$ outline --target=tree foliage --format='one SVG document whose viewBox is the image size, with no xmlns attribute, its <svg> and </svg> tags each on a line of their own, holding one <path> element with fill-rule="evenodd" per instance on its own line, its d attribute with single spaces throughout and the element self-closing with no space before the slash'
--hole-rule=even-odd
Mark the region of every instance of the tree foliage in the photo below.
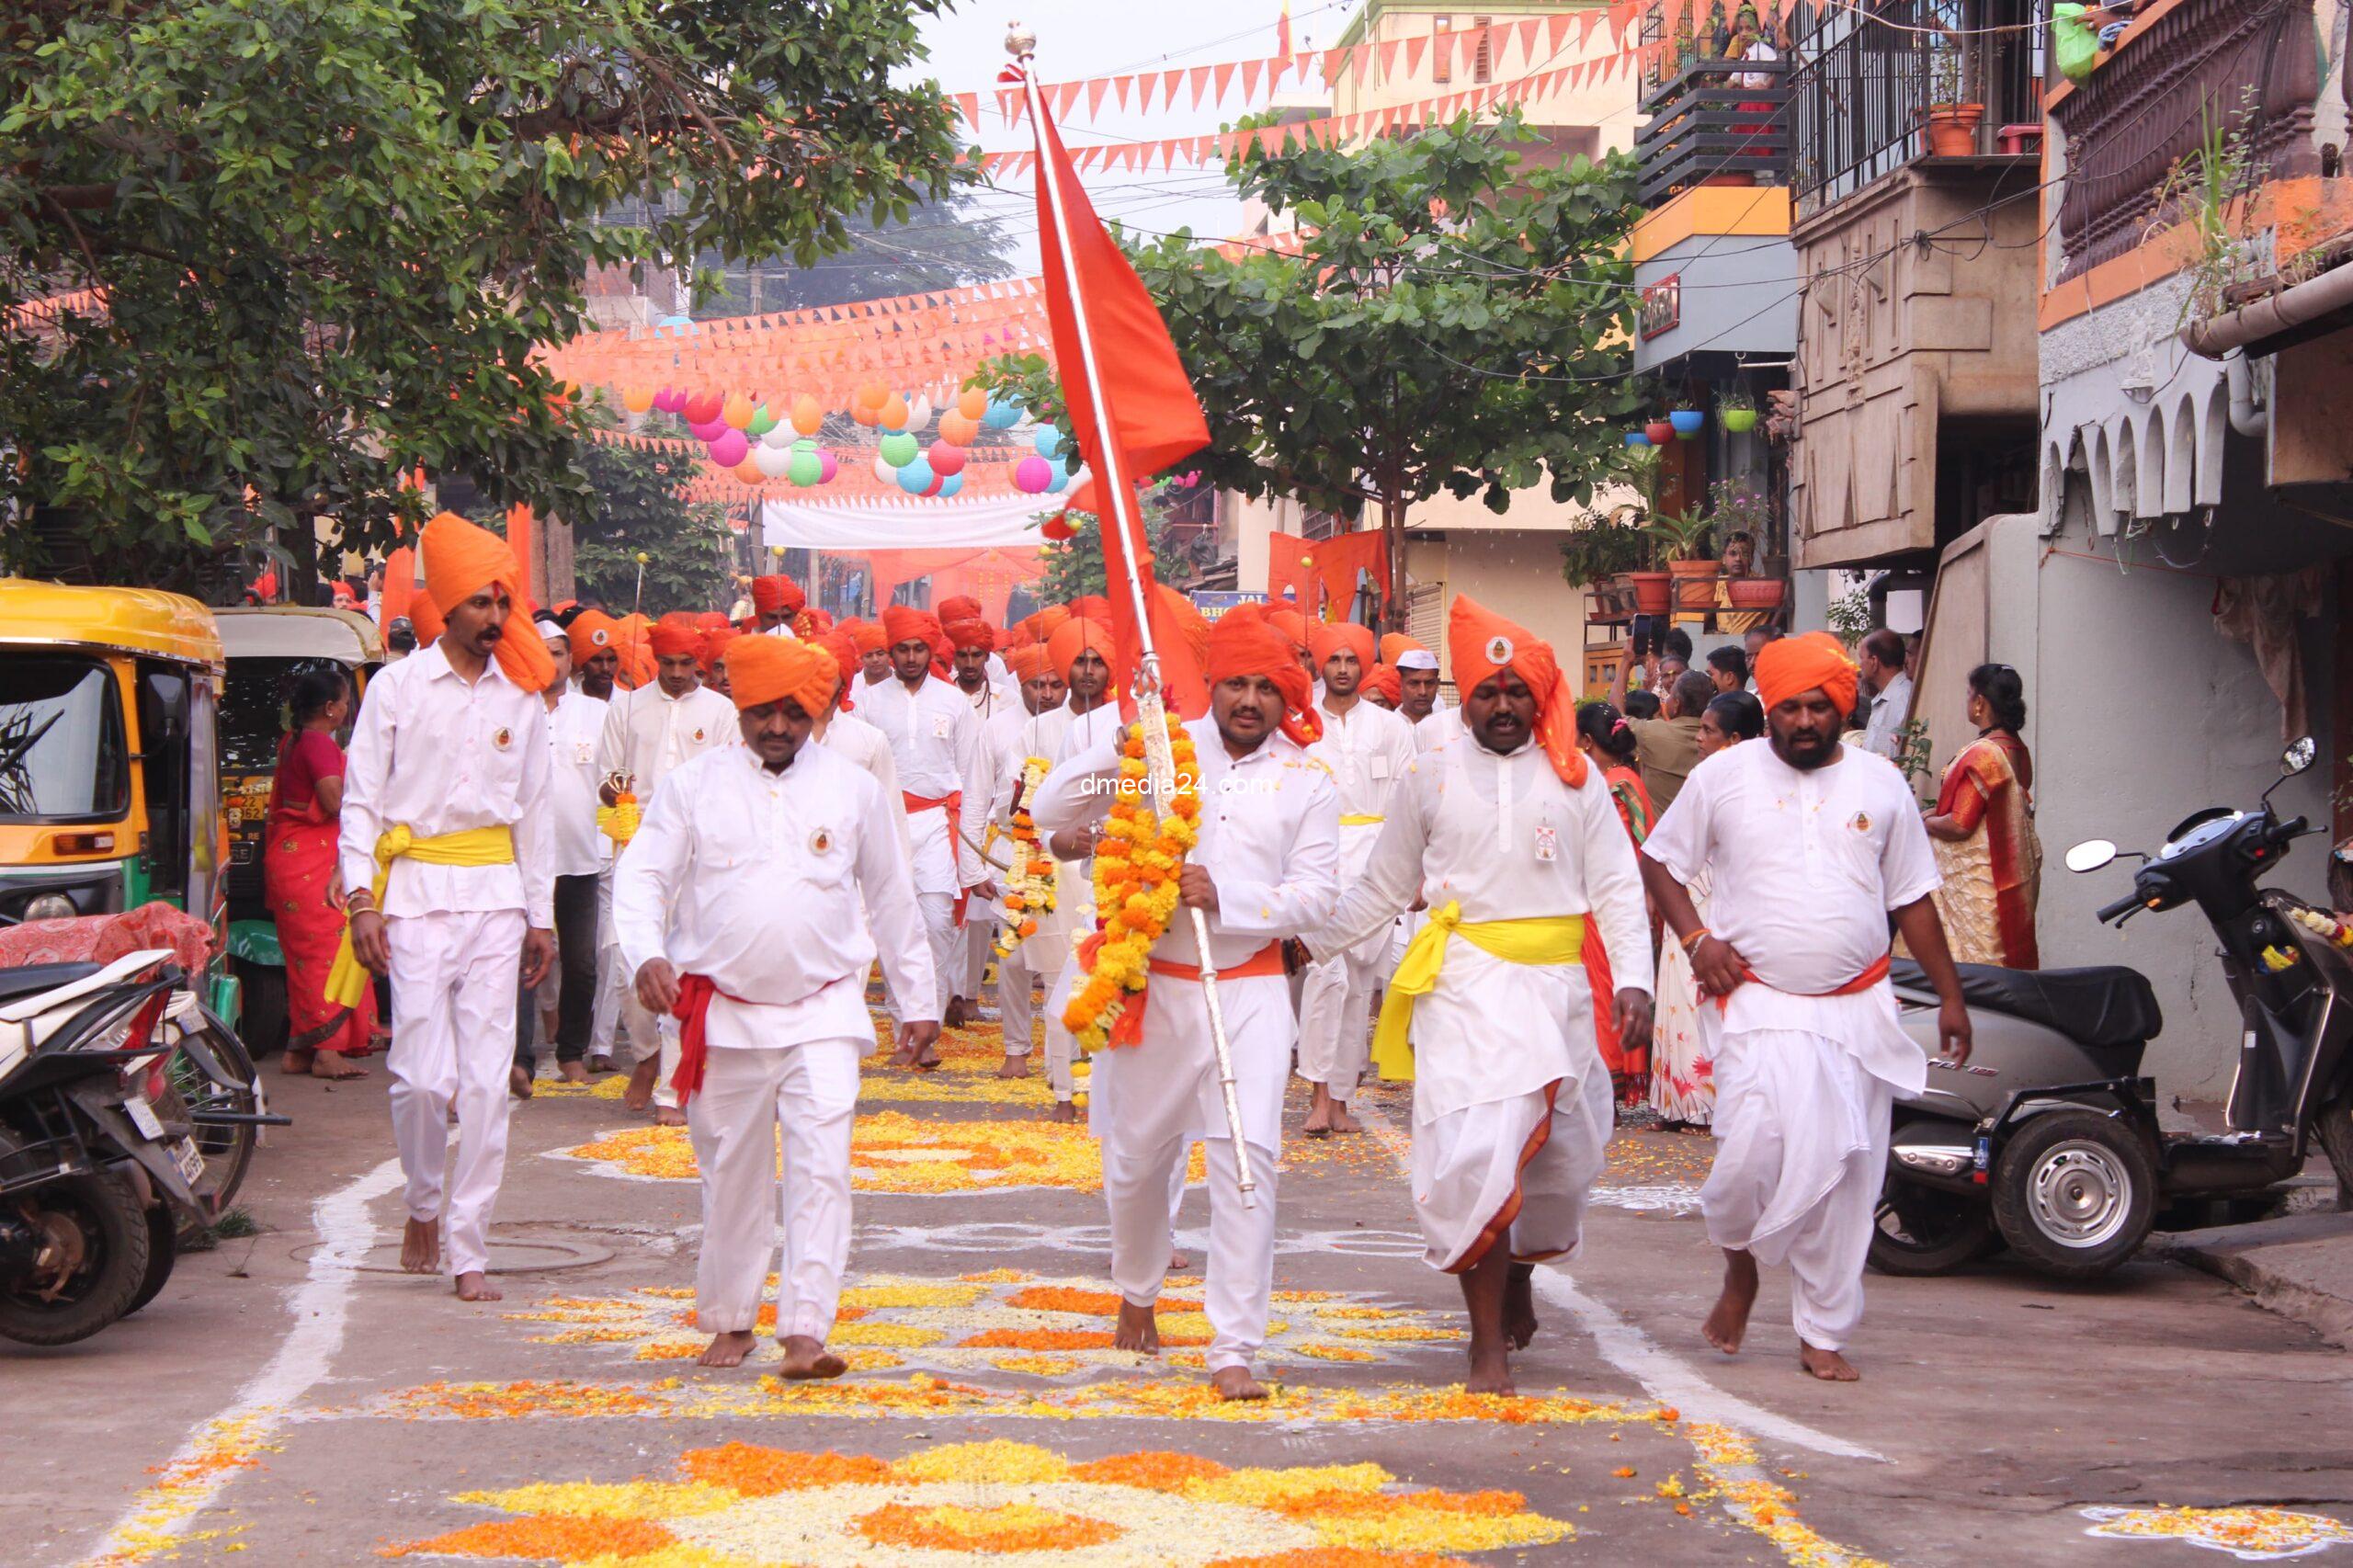
<svg viewBox="0 0 2353 1568">
<path fill-rule="evenodd" d="M 701 267 L 716 275 L 720 289 L 697 302 L 696 315 L 706 318 L 805 309 L 1005 279 L 1015 272 L 1012 240 L 1003 222 L 977 216 L 972 197 L 960 192 L 942 201 L 919 205 L 903 222 L 885 224 L 860 218 L 850 222 L 847 247 L 801 267 L 786 258 L 750 259 L 734 265 L 706 256 Z"/>
<path fill-rule="evenodd" d="M 197 586 L 231 550 L 276 537 L 307 553 L 313 516 L 327 517 L 344 548 L 383 548 L 420 508 L 399 477 L 414 469 L 467 472 L 491 499 L 586 518 L 595 501 L 554 384 L 529 354 L 587 327 L 585 283 L 597 267 L 783 254 L 806 266 L 848 244 L 847 213 L 898 219 L 952 187 L 954 118 L 935 85 L 894 85 L 921 53 L 915 25 L 948 0 L 15 0 L 0 26 L 0 437 L 23 460 L 0 466 L 0 507 L 51 525 L 0 537 L 11 565 L 30 566 L 41 545 L 75 542 L 114 577 Z M 655 214 L 643 223 L 596 222 L 625 199 L 654 194 Z"/>
<path fill-rule="evenodd" d="M 1545 482 L 1553 501 L 1588 504 L 1626 417 L 1643 405 L 1630 366 L 1635 297 L 1626 238 L 1639 211 L 1630 155 L 1545 165 L 1523 159 L 1524 124 L 1515 110 L 1483 125 L 1469 119 L 1353 147 L 1300 146 L 1270 154 L 1252 150 L 1228 171 L 1238 194 L 1297 220 L 1299 251 L 1256 248 L 1236 257 L 1199 246 L 1185 233 L 1128 250 L 1160 310 L 1204 407 L 1212 444 L 1196 463 L 1212 484 L 1255 497 L 1272 493 L 1339 516 L 1376 517 L 1389 531 L 1394 582 L 1404 521 L 1411 506 L 1445 491 L 1505 512 L 1516 494 Z M 983 383 L 1029 396 L 1040 418 L 1060 416 L 1049 369 L 1037 357 L 1006 357 L 983 367 Z"/>
<path fill-rule="evenodd" d="M 1073 526 L 1074 535 L 1069 540 L 1043 542 L 1040 556 L 1045 571 L 1035 590 L 1042 603 L 1064 603 L 1086 595 L 1110 595 L 1098 519 L 1094 514 L 1074 511 L 1063 514 Z M 1148 496 L 1144 507 L 1144 527 L 1153 555 L 1155 580 L 1176 587 L 1200 564 L 1187 558 L 1171 544 L 1164 509 Z M 1118 592 L 1125 593 L 1124 582 Z"/>
<path fill-rule="evenodd" d="M 732 535 L 722 506 L 684 501 L 679 487 L 697 476 L 697 460 L 673 451 L 590 441 L 581 448 L 585 473 L 598 503 L 589 518 L 574 526 L 574 570 L 578 597 L 597 601 L 618 615 L 638 607 L 638 553 L 645 553 L 642 605 L 649 615 L 673 609 L 725 609 L 735 597 L 731 578 Z M 642 433 L 677 439 L 688 435 L 683 426 L 657 416 L 647 423 Z"/>
</svg>

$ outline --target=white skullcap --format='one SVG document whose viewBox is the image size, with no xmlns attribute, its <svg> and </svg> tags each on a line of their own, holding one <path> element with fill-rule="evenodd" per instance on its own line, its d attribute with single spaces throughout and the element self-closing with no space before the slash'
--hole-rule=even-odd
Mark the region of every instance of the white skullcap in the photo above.
<svg viewBox="0 0 2353 1568">
<path fill-rule="evenodd" d="M 1396 667 L 1400 670 L 1421 670 L 1437 671 L 1439 667 L 1437 656 L 1427 649 L 1407 649 L 1400 653 L 1396 661 Z"/>
</svg>

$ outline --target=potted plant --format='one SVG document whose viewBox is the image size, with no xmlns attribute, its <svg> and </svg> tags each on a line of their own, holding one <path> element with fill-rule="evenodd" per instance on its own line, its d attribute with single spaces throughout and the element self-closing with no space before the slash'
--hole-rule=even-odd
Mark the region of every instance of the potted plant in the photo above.
<svg viewBox="0 0 2353 1568">
<path fill-rule="evenodd" d="M 1752 430 L 1756 424 L 1758 414 L 1753 395 L 1741 386 L 1732 385 L 1719 394 L 1716 406 L 1720 423 L 1728 433 L 1740 434 Z"/>
<path fill-rule="evenodd" d="M 1685 440 L 1694 439 L 1704 425 L 1705 414 L 1693 403 L 1686 400 L 1678 403 L 1670 412 L 1669 422 L 1676 438 Z"/>
<path fill-rule="evenodd" d="M 1929 71 L 1930 91 L 1928 105 L 1924 108 L 1926 150 L 1933 156 L 1970 156 L 1977 151 L 1976 132 L 1984 112 L 1984 103 L 1964 101 L 1964 53 L 1957 40 L 1948 40 L 1930 48 Z"/>
<path fill-rule="evenodd" d="M 1644 433 L 1651 446 L 1661 447 L 1673 440 L 1677 432 L 1673 424 L 1669 418 L 1660 418 L 1649 421 L 1644 427 Z"/>
<path fill-rule="evenodd" d="M 1714 519 L 1694 508 L 1688 511 L 1654 514 L 1645 530 L 1662 549 L 1672 586 L 1672 601 L 1677 609 L 1713 610 L 1721 562 L 1707 552 Z"/>
<path fill-rule="evenodd" d="M 1729 608 L 1749 611 L 1779 608 L 1786 589 L 1782 573 L 1758 570 L 1756 553 L 1769 531 L 1770 507 L 1765 496 L 1736 478 L 1717 481 L 1710 490 L 1710 517 L 1715 527 L 1723 574 L 1724 602 Z"/>
<path fill-rule="evenodd" d="M 1616 620 L 1637 612 L 1635 587 L 1630 574 L 1649 564 L 1654 543 L 1631 517 L 1636 508 L 1623 506 L 1608 514 L 1592 513 L 1582 525 L 1570 530 L 1561 542 L 1563 578 L 1569 585 L 1590 588 L 1594 598 L 1588 618 L 1597 620 Z"/>
</svg>

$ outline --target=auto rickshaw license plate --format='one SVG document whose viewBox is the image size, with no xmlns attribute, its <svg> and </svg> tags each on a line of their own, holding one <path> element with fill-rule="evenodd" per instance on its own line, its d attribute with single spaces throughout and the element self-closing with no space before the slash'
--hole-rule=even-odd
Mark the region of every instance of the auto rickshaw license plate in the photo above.
<svg viewBox="0 0 2353 1568">
<path fill-rule="evenodd" d="M 201 1179 L 205 1167 L 205 1157 L 191 1137 L 182 1137 L 172 1146 L 173 1158 L 184 1178 L 193 1187 Z"/>
<path fill-rule="evenodd" d="M 164 1126 L 144 1097 L 133 1094 L 124 1099 L 124 1110 L 142 1135 L 152 1141 L 160 1141 L 164 1133 Z"/>
</svg>

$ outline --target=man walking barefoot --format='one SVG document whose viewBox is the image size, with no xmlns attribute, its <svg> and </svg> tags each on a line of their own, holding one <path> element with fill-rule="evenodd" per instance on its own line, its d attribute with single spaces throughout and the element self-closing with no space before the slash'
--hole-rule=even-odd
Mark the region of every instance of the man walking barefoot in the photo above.
<svg viewBox="0 0 2353 1568">
<path fill-rule="evenodd" d="M 1970 1055 L 1971 1022 L 1930 894 L 1939 882 L 1918 805 L 1901 774 L 1885 759 L 1839 743 L 1857 692 L 1857 673 L 1834 638 L 1817 631 L 1768 644 L 1755 666 L 1769 744 L 1732 746 L 1700 761 L 1641 848 L 1645 881 L 1673 937 L 1686 947 L 1697 982 L 1723 1011 L 1715 1062 L 1717 1156 L 1700 1196 L 1711 1239 L 1726 1252 L 1725 1285 L 1702 1333 L 1726 1355 L 1739 1351 L 1758 1286 L 1757 1264 L 1789 1263 L 1801 1366 L 1818 1380 L 1849 1382 L 1859 1375 L 1842 1354 L 1863 1314 L 1862 1272 L 1885 1175 L 1893 1098 L 1924 1090 L 1927 1058 L 1901 1028 L 1888 975 L 1890 917 L 1938 993 L 1940 1053 L 1957 1065 Z M 1686 887 L 1704 868 L 1711 879 L 1708 925 L 1702 925 Z"/>
</svg>

